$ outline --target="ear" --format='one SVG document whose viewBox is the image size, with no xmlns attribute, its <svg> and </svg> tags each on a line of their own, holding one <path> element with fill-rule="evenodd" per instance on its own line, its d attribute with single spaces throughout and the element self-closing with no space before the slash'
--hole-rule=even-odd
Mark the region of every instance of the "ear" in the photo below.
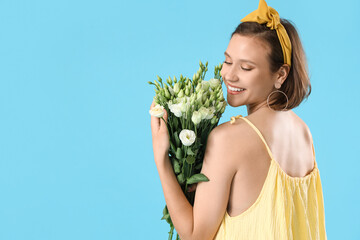
<svg viewBox="0 0 360 240">
<path fill-rule="evenodd" d="M 290 71 L 290 66 L 287 64 L 283 64 L 279 69 L 275 75 L 276 77 L 275 76 L 275 81 L 273 82 L 280 82 L 282 86 L 283 83 L 286 79 Z"/>
</svg>

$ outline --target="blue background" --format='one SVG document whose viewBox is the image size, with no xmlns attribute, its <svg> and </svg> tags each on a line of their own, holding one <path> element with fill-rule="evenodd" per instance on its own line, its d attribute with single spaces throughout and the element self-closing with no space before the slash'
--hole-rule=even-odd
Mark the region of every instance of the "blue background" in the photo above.
<svg viewBox="0 0 360 240">
<path fill-rule="evenodd" d="M 163 78 L 184 75 L 190 77 L 199 69 L 199 61 L 210 63 L 206 79 L 213 77 L 214 66 L 222 62 L 231 34 L 243 17 L 257 8 L 259 1 L 118 1 L 114 0 L 90 1 L 1 0 L 0 5 L 0 224 L 0 239 L 168 239 L 169 224 L 160 219 L 165 202 L 161 185 L 153 157 L 149 110 L 155 89 L 146 82 L 155 80 L 157 74 Z M 268 5 L 276 9 L 282 18 L 292 19 L 298 30 L 308 58 L 312 88 L 310 98 L 293 110 L 308 124 L 313 136 L 316 156 L 322 179 L 328 239 L 358 239 L 360 235 L 359 178 L 359 120 L 360 86 L 358 73 L 360 58 L 358 14 L 360 10 L 360 3 L 356 0 L 344 0 L 339 2 L 267 0 Z M 233 108 L 228 106 L 220 122 L 229 121 L 230 117 L 238 114 L 247 115 L 246 107 Z"/>
</svg>

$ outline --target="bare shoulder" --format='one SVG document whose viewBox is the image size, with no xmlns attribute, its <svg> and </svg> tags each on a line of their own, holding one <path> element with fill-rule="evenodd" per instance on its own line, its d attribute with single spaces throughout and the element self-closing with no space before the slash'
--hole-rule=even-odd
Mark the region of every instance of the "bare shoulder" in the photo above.
<svg viewBox="0 0 360 240">
<path fill-rule="evenodd" d="M 217 136 L 217 138 L 221 139 L 226 142 L 235 140 L 232 138 L 236 137 L 235 138 L 240 140 L 246 138 L 241 138 L 242 134 L 239 134 L 239 132 L 243 132 L 246 128 L 244 122 L 239 119 L 235 119 L 237 120 L 232 124 L 231 125 L 230 121 L 224 122 L 220 124 L 217 126 L 211 131 L 214 133 L 212 134 Z"/>
<path fill-rule="evenodd" d="M 239 161 L 237 160 L 242 159 L 241 156 L 251 153 L 251 149 L 255 149 L 253 142 L 257 140 L 255 135 L 250 131 L 252 131 L 244 120 L 240 119 L 236 119 L 236 121 L 232 124 L 228 121 L 220 124 L 214 128 L 211 132 L 209 138 L 211 142 L 215 140 L 214 144 L 221 148 L 225 150 L 224 155 L 225 153 L 228 159 L 234 159 L 234 161 Z"/>
<path fill-rule="evenodd" d="M 312 135 L 310 129 L 303 119 L 300 118 L 297 114 L 292 111 L 292 115 L 293 115 L 296 122 L 301 128 L 303 135 L 305 138 L 306 139 L 311 143 L 313 140 Z"/>
</svg>

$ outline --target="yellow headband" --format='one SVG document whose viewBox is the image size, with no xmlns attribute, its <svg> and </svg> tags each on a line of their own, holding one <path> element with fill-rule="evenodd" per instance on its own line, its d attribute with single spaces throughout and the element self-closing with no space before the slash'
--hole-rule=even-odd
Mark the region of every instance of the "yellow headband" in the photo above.
<svg viewBox="0 0 360 240">
<path fill-rule="evenodd" d="M 258 9 L 252 12 L 242 19 L 241 18 L 241 22 L 258 22 L 259 24 L 268 23 L 265 25 L 271 29 L 276 29 L 277 34 L 281 45 L 284 56 L 284 62 L 291 66 L 291 42 L 284 26 L 281 24 L 279 14 L 275 9 L 271 7 L 266 4 L 265 0 L 260 0 L 259 4 Z"/>
</svg>

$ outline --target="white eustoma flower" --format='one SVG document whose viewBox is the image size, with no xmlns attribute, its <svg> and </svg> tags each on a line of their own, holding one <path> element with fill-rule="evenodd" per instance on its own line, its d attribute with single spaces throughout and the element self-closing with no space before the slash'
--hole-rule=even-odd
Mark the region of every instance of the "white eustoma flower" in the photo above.
<svg viewBox="0 0 360 240">
<path fill-rule="evenodd" d="M 200 112 L 196 111 L 194 111 L 191 119 L 194 124 L 196 125 L 200 123 L 202 119 L 202 116 Z"/>
<path fill-rule="evenodd" d="M 203 106 L 202 105 L 198 111 L 201 115 L 203 120 L 204 119 L 205 119 L 207 115 L 207 109 Z"/>
<path fill-rule="evenodd" d="M 153 116 L 160 118 L 164 115 L 164 107 L 158 104 L 156 106 L 149 110 L 149 113 Z"/>
<path fill-rule="evenodd" d="M 220 83 L 221 83 L 219 79 L 213 78 L 209 80 L 209 82 L 211 89 L 215 89 L 216 87 L 220 85 Z"/>
<path fill-rule="evenodd" d="M 182 115 L 181 106 L 181 102 L 176 104 L 171 104 L 169 103 L 168 105 L 171 112 L 174 113 L 175 116 L 177 117 L 181 117 Z"/>
<path fill-rule="evenodd" d="M 201 87 L 205 92 L 208 91 L 209 87 L 210 87 L 210 85 L 209 81 L 202 81 L 201 83 Z"/>
<path fill-rule="evenodd" d="M 203 106 L 198 110 L 201 114 L 202 116 L 202 119 L 211 119 L 214 115 L 215 111 L 215 107 L 211 106 L 212 107 L 207 108 Z"/>
<path fill-rule="evenodd" d="M 208 112 L 208 116 L 207 114 L 206 119 L 212 119 L 216 110 L 215 111 L 215 107 L 211 106 L 212 107 L 207 108 Z"/>
<path fill-rule="evenodd" d="M 192 145 L 195 142 L 196 136 L 195 132 L 191 130 L 185 129 L 184 129 L 180 132 L 179 137 L 183 145 L 188 146 Z"/>
</svg>

